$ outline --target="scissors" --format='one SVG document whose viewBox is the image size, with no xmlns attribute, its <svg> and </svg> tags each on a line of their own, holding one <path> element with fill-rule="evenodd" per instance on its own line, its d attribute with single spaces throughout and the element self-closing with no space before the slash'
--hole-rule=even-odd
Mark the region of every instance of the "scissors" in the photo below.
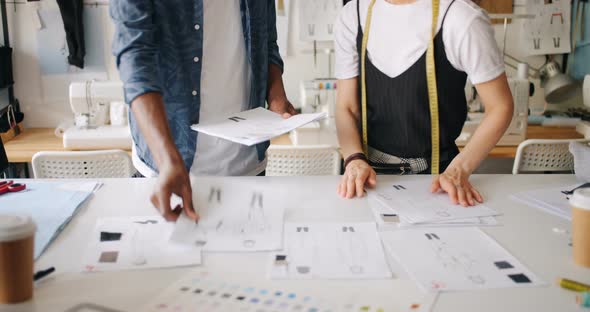
<svg viewBox="0 0 590 312">
<path fill-rule="evenodd" d="M 22 191 L 26 189 L 26 184 L 20 183 L 15 183 L 12 181 L 0 181 L 0 195 L 10 192 L 18 192 Z"/>
</svg>

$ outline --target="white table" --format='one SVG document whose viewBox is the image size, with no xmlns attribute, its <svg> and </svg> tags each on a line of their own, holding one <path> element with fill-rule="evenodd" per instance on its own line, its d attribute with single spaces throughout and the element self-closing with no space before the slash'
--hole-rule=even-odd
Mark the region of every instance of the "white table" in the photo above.
<svg viewBox="0 0 590 312">
<path fill-rule="evenodd" d="M 104 179 L 105 185 L 79 213 L 36 263 L 37 270 L 53 266 L 59 271 L 37 284 L 33 302 L 11 307 L 0 306 L 0 311 L 63 311 L 82 302 L 90 302 L 125 311 L 137 311 L 144 303 L 170 284 L 194 270 L 207 270 L 225 277 L 260 281 L 274 286 L 287 285 L 315 293 L 323 293 L 339 290 L 354 290 L 360 297 L 369 298 L 382 307 L 400 307 L 395 303 L 408 296 L 415 296 L 420 293 L 416 285 L 406 277 L 377 281 L 268 281 L 265 276 L 268 255 L 264 253 L 234 254 L 204 254 L 203 265 L 199 267 L 141 271 L 82 274 L 77 272 L 85 247 L 85 243 L 98 217 L 115 216 L 152 215 L 156 213 L 147 198 L 156 180 L 144 179 Z M 559 276 L 590 282 L 590 270 L 573 265 L 568 235 L 554 233 L 553 228 L 569 229 L 570 223 L 546 213 L 509 200 L 509 193 L 535 188 L 575 184 L 573 175 L 530 176 L 486 175 L 473 177 L 472 181 L 484 194 L 488 205 L 504 213 L 499 219 L 503 226 L 483 229 L 551 286 L 536 288 L 504 289 L 440 294 L 434 311 L 578 311 L 574 293 L 560 288 L 554 282 Z M 365 199 L 344 200 L 335 194 L 338 177 L 248 178 L 254 183 L 266 183 L 283 186 L 291 191 L 285 220 L 295 221 L 371 221 L 372 215 Z M 428 176 L 380 176 L 378 181 L 428 179 Z"/>
</svg>

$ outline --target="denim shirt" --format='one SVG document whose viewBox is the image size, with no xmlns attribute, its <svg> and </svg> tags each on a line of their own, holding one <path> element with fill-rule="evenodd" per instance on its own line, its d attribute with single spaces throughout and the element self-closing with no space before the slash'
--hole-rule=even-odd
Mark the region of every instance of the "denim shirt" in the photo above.
<svg viewBox="0 0 590 312">
<path fill-rule="evenodd" d="M 188 170 L 192 165 L 196 149 L 197 134 L 189 127 L 199 122 L 200 98 L 201 62 L 203 47 L 203 33 L 207 31 L 203 26 L 203 0 L 110 0 L 110 14 L 115 24 L 115 34 L 113 42 L 113 51 L 124 87 L 125 100 L 129 105 L 139 96 L 149 92 L 157 92 L 163 95 L 168 122 L 176 145 Z M 282 69 L 283 63 L 279 53 L 277 42 L 275 0 L 240 0 L 240 6 L 246 51 L 252 73 L 252 83 L 249 108 L 264 107 L 267 91 L 269 64 L 275 64 Z M 156 165 L 145 140 L 139 129 L 134 116 L 129 114 L 130 126 L 138 157 L 151 168 L 157 171 Z M 257 145 L 259 159 L 263 161 L 268 142 Z"/>
</svg>

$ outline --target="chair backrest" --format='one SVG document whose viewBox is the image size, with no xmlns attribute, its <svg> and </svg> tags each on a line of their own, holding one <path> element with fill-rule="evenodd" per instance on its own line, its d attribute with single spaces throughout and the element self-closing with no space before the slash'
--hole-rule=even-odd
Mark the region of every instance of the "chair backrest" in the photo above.
<svg viewBox="0 0 590 312">
<path fill-rule="evenodd" d="M 323 175 L 340 175 L 341 158 L 337 148 L 326 145 L 303 146 L 271 145 L 267 151 L 267 159 L 266 176 L 300 176 Z"/>
<path fill-rule="evenodd" d="M 583 139 L 577 140 L 564 140 L 542 139 L 528 139 L 519 144 L 513 166 L 513 174 L 517 174 L 525 172 L 573 172 L 574 168 L 574 161 L 573 156 L 569 151 L 569 144 L 573 141 L 588 141 Z"/>
<path fill-rule="evenodd" d="M 136 171 L 127 152 L 120 150 L 105 150 L 101 151 L 78 151 L 56 152 L 39 152 L 34 155 L 32 161 L 32 165 L 35 178 L 51 179 L 54 178 L 72 178 L 76 179 L 85 178 L 118 178 L 131 177 Z"/>
</svg>

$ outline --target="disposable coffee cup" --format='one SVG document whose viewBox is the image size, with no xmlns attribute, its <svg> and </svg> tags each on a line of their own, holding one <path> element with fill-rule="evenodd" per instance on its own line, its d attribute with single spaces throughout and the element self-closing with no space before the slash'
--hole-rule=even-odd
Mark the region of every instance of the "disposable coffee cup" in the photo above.
<svg viewBox="0 0 590 312">
<path fill-rule="evenodd" d="M 574 262 L 579 265 L 590 269 L 590 188 L 583 188 L 575 191 L 569 202 L 572 208 L 572 234 L 573 254 Z"/>
<path fill-rule="evenodd" d="M 33 295 L 34 248 L 34 236 L 36 228 L 35 224 L 29 216 L 17 215 L 4 215 L 0 214 L 0 304 L 15 303 L 20 303 L 31 299 Z"/>
</svg>

